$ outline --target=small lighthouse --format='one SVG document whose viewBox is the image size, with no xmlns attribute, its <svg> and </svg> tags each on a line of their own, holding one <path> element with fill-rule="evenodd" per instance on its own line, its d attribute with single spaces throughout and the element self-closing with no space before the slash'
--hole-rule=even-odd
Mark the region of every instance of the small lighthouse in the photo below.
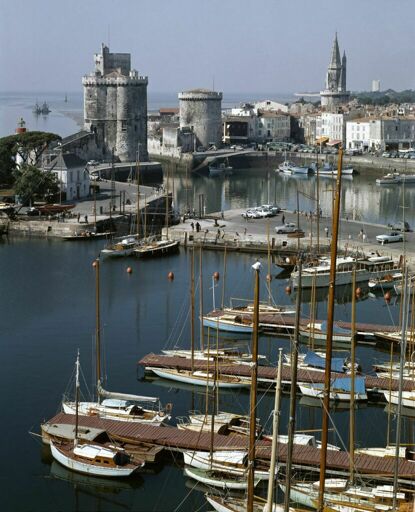
<svg viewBox="0 0 415 512">
<path fill-rule="evenodd" d="M 15 132 L 17 134 L 25 133 L 27 131 L 25 126 L 26 124 L 23 118 L 21 117 L 18 121 L 17 126 Z"/>
</svg>

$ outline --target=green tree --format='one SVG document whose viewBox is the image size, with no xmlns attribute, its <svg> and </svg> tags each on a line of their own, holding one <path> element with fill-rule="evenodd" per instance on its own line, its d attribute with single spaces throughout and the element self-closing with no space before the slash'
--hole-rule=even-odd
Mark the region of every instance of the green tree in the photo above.
<svg viewBox="0 0 415 512">
<path fill-rule="evenodd" d="M 14 178 L 13 172 L 16 168 L 15 159 L 18 154 L 25 165 L 28 161 L 29 156 L 33 157 L 37 163 L 43 152 L 47 149 L 51 142 L 62 140 L 60 136 L 54 133 L 33 131 L 23 133 L 11 135 L 6 137 L 0 138 L 0 184 L 12 185 Z"/>
<path fill-rule="evenodd" d="M 14 184 L 15 194 L 20 197 L 20 202 L 24 205 L 29 205 L 33 203 L 35 199 L 44 200 L 48 200 L 59 191 L 58 179 L 55 173 L 48 171 L 43 171 L 34 166 L 28 165 L 23 165 L 21 168 L 14 171 L 15 185 Z"/>
</svg>

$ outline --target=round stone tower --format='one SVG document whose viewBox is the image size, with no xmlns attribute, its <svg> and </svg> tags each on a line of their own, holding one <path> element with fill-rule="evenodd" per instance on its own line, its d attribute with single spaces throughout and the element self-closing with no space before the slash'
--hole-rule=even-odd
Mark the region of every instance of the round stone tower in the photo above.
<svg viewBox="0 0 415 512">
<path fill-rule="evenodd" d="M 103 44 L 101 54 L 95 54 L 95 72 L 83 77 L 84 95 L 84 128 L 95 133 L 97 144 L 108 157 L 114 149 L 114 155 L 122 162 L 135 160 L 138 148 L 140 152 L 140 161 L 148 160 L 147 146 L 147 91 L 148 79 L 139 75 L 137 71 L 131 69 L 130 60 L 130 54 L 110 53 L 108 48 Z"/>
<path fill-rule="evenodd" d="M 203 89 L 195 89 L 179 93 L 180 123 L 180 128 L 188 127 L 192 127 L 196 138 L 196 146 L 202 146 L 207 148 L 212 144 L 220 147 L 222 140 L 222 128 L 221 109 L 222 93 Z"/>
</svg>

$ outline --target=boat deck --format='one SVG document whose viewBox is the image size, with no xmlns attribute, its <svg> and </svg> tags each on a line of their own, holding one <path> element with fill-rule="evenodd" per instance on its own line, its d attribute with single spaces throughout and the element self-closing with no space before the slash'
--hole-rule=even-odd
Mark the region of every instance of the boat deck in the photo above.
<svg viewBox="0 0 415 512">
<path fill-rule="evenodd" d="M 79 416 L 79 425 L 84 427 L 105 429 L 112 438 L 133 444 L 138 443 L 149 443 L 163 447 L 168 450 L 179 451 L 197 450 L 210 451 L 211 433 L 202 433 L 179 429 L 171 426 L 157 426 L 103 419 L 89 416 Z M 355 456 L 355 470 L 361 475 L 376 475 L 382 479 L 389 479 L 393 476 L 394 464 L 394 457 L 377 457 L 364 454 L 360 454 Z M 310 446 L 303 446 L 295 445 L 293 451 L 293 464 L 299 469 L 319 471 L 320 457 L 320 449 Z M 243 437 L 227 436 L 220 434 L 213 434 L 214 450 L 224 450 L 247 449 L 249 436 Z M 349 453 L 328 450 L 327 457 L 328 472 L 335 474 L 346 474 L 349 470 Z M 409 485 L 415 485 L 415 462 L 403 459 L 399 463 L 399 479 Z M 266 460 L 271 458 L 271 443 L 265 440 L 256 442 L 256 457 Z M 70 415 L 59 413 L 48 421 L 49 424 L 75 424 L 75 415 Z M 287 455 L 287 444 L 278 444 L 278 459 L 281 464 L 285 463 Z"/>
<path fill-rule="evenodd" d="M 159 355 L 150 353 L 143 357 L 137 364 L 144 367 L 172 368 L 186 370 L 191 370 L 191 360 L 183 357 Z M 369 392 L 379 394 L 381 389 L 386 390 L 398 391 L 399 387 L 399 382 L 396 378 L 391 381 L 386 378 L 380 378 L 370 375 L 366 376 L 366 387 Z M 251 373 L 250 366 L 245 364 L 237 364 L 223 363 L 219 362 L 219 372 L 224 375 L 233 375 L 243 377 L 250 377 Z M 324 372 L 302 369 L 299 367 L 297 377 L 298 382 L 317 383 L 324 383 Z M 271 384 L 275 383 L 276 375 L 276 368 L 269 366 L 258 366 L 258 381 Z M 282 373 L 282 379 L 283 383 L 291 383 L 291 369 L 287 366 L 283 366 Z M 204 360 L 194 360 L 194 369 L 201 370 L 207 370 L 207 362 Z M 409 391 L 415 389 L 415 385 L 413 381 L 407 379 L 403 381 L 403 391 Z M 332 373 L 333 377 L 343 377 L 347 375 L 343 373 Z M 211 362 L 210 371 L 213 366 Z"/>
</svg>

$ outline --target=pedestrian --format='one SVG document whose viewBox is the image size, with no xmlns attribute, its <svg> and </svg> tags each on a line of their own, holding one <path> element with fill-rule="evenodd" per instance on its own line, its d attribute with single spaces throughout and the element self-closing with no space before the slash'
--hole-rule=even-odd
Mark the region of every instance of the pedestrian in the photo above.
<svg viewBox="0 0 415 512">
<path fill-rule="evenodd" d="M 364 233 L 362 228 L 359 233 L 359 238 L 362 239 L 363 239 L 363 235 Z"/>
<path fill-rule="evenodd" d="M 218 227 L 217 234 L 218 239 L 219 238 L 221 233 L 219 228 Z"/>
<path fill-rule="evenodd" d="M 79 224 L 80 220 L 81 214 L 78 212 L 77 217 L 77 221 Z"/>
<path fill-rule="evenodd" d="M 193 232 L 194 230 L 195 226 L 193 222 L 191 222 L 191 227 Z"/>
<path fill-rule="evenodd" d="M 282 223 L 284 226 L 285 222 L 285 216 L 283 213 L 282 218 Z"/>
<path fill-rule="evenodd" d="M 244 228 L 244 234 L 246 237 L 247 232 L 247 228 Z"/>
<path fill-rule="evenodd" d="M 329 228 L 326 226 L 324 229 L 327 239 L 329 236 Z"/>
<path fill-rule="evenodd" d="M 200 232 L 200 230 L 201 226 L 200 226 L 199 222 L 196 222 L 196 232 Z"/>
<path fill-rule="evenodd" d="M 221 219 L 224 220 L 224 213 L 222 209 L 221 214 Z"/>
<path fill-rule="evenodd" d="M 362 238 L 363 242 L 367 241 L 366 240 L 366 233 L 363 233 Z"/>
<path fill-rule="evenodd" d="M 88 216 L 86 215 L 85 214 L 84 219 L 85 223 L 88 223 Z"/>
</svg>

